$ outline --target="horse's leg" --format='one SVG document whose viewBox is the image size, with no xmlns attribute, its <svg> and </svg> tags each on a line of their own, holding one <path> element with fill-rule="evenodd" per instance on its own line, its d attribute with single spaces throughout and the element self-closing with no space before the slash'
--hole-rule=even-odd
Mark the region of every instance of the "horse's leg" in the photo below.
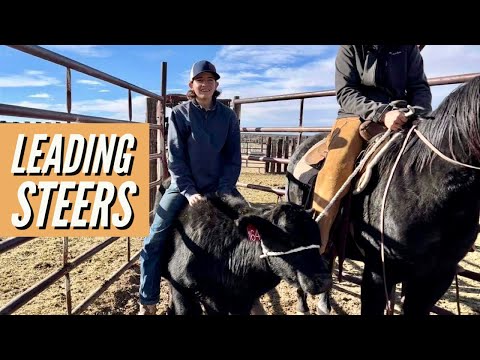
<svg viewBox="0 0 480 360">
<path fill-rule="evenodd" d="M 297 302 L 296 309 L 297 315 L 309 315 L 309 308 L 307 302 L 307 294 L 300 288 L 298 288 L 296 292 L 297 294 Z"/>
<path fill-rule="evenodd" d="M 429 276 L 420 277 L 413 277 L 406 282 L 405 291 L 405 300 L 403 306 L 403 315 L 429 315 L 432 308 L 439 299 L 443 296 L 450 286 L 454 278 L 456 271 L 456 266 L 454 266 L 450 269 L 440 269 L 436 268 Z"/>
<path fill-rule="evenodd" d="M 316 308 L 318 315 L 329 315 L 331 312 L 331 301 L 330 303 L 331 290 L 322 293 L 318 295 L 317 300 Z M 335 263 L 335 257 L 331 249 L 323 254 L 328 261 L 330 273 L 331 273 L 333 277 L 333 271 Z"/>
<path fill-rule="evenodd" d="M 386 307 L 387 301 L 383 278 L 381 274 L 373 269 L 366 261 L 365 264 L 362 278 L 361 289 L 361 315 L 383 315 Z M 387 275 L 387 293 L 390 295 L 395 284 Z"/>
</svg>

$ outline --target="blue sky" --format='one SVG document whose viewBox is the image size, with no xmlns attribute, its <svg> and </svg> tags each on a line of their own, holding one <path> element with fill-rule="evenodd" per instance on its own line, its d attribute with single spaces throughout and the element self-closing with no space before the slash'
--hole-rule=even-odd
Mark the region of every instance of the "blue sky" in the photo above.
<svg viewBox="0 0 480 360">
<path fill-rule="evenodd" d="M 232 98 L 237 95 L 243 98 L 311 91 L 330 90 L 334 88 L 334 61 L 338 45 L 250 45 L 207 46 L 202 45 L 41 45 L 48 49 L 153 92 L 160 93 L 162 60 L 168 63 L 167 93 L 185 93 L 188 89 L 188 76 L 191 65 L 196 61 L 206 59 L 214 62 L 221 77 L 220 82 L 221 98 Z M 66 112 L 65 70 L 63 66 L 56 65 L 4 45 L 0 47 L 0 103 Z M 72 70 L 72 113 L 128 120 L 128 105 L 127 90 Z M 480 45 L 427 45 L 422 51 L 427 77 L 433 77 L 480 72 Z M 298 126 L 300 100 L 242 105 L 242 126 Z M 304 107 L 304 126 L 332 126 L 338 107 L 333 97 L 314 99 L 306 99 Z M 133 120 L 143 122 L 145 117 L 145 96 L 132 92 Z M 458 85 L 432 86 L 434 107 Z M 17 121 L 21 119 L 0 115 L 0 120 Z"/>
</svg>

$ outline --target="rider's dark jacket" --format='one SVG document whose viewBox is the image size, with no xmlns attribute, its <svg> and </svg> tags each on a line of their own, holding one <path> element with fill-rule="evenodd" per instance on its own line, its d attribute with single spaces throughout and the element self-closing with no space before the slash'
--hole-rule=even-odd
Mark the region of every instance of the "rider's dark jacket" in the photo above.
<svg viewBox="0 0 480 360">
<path fill-rule="evenodd" d="M 338 118 L 360 116 L 361 120 L 372 120 L 378 122 L 382 114 L 389 110 L 388 105 L 392 100 L 406 100 L 408 104 L 414 107 L 417 114 L 425 115 L 431 111 L 431 103 L 432 97 L 423 66 L 423 60 L 417 45 L 392 46 L 384 45 L 341 45 L 336 60 L 335 86 L 337 94 L 337 100 L 340 106 Z"/>
</svg>

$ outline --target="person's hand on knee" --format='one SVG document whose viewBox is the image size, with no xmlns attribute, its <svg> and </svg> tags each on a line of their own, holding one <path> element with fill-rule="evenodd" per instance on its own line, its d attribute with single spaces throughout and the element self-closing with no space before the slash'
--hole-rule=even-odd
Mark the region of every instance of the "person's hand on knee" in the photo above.
<svg viewBox="0 0 480 360">
<path fill-rule="evenodd" d="M 206 199 L 205 197 L 199 194 L 194 194 L 196 195 L 192 195 L 188 200 L 190 206 L 192 206 L 197 203 L 201 201 L 205 201 Z"/>
</svg>

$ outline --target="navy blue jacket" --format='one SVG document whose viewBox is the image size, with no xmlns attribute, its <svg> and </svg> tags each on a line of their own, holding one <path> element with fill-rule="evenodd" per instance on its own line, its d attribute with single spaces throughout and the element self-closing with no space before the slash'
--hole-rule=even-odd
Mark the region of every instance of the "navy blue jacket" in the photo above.
<svg viewBox="0 0 480 360">
<path fill-rule="evenodd" d="M 204 110 L 195 100 L 191 100 L 174 107 L 170 116 L 168 132 L 168 166 L 172 181 L 172 186 L 177 185 L 180 191 L 187 199 L 191 196 L 198 193 L 202 195 L 209 192 L 232 193 L 238 180 L 241 169 L 241 152 L 239 123 L 234 111 L 227 106 L 218 101 L 214 101 L 210 110 Z"/>
</svg>

